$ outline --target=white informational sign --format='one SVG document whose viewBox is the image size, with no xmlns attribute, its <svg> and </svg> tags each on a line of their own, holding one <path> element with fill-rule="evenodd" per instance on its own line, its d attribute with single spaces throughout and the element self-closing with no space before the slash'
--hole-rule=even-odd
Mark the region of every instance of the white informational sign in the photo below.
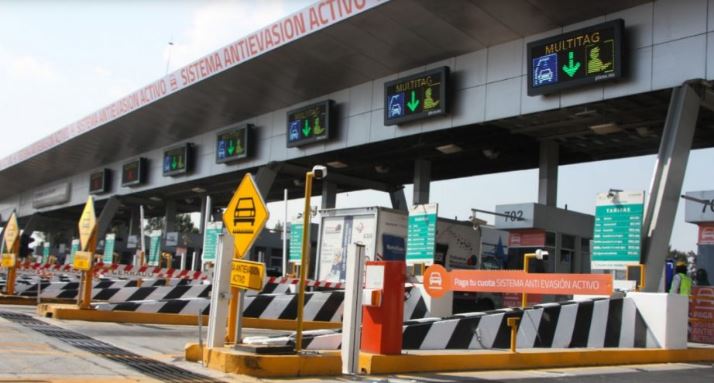
<svg viewBox="0 0 714 383">
<path fill-rule="evenodd" d="M 178 232 L 167 232 L 166 235 L 166 246 L 168 247 L 177 246 L 178 244 Z"/>
<path fill-rule="evenodd" d="M 534 214 L 535 207 L 533 203 L 520 203 L 518 204 L 511 204 L 497 205 L 495 210 L 498 214 L 494 219 L 494 226 L 499 229 L 517 229 L 534 228 Z"/>
<path fill-rule="evenodd" d="M 348 252 L 354 251 L 353 243 L 360 242 L 365 244 L 365 253 L 368 257 L 372 257 L 374 253 L 376 228 L 376 215 L 357 215 L 351 216 L 324 217 L 322 222 L 319 265 L 319 279 L 329 281 L 344 281 L 346 276 L 346 262 Z"/>
<path fill-rule="evenodd" d="M 698 191 L 685 193 L 685 196 L 690 198 L 685 200 L 685 221 L 691 223 L 695 223 L 714 222 L 714 190 L 710 191 Z"/>
<path fill-rule="evenodd" d="M 137 248 L 138 244 L 138 236 L 136 235 L 130 235 L 127 240 L 127 248 L 129 249 L 133 249 Z"/>
<path fill-rule="evenodd" d="M 367 265 L 365 269 L 365 289 L 375 289 L 380 290 L 384 289 L 385 269 L 385 265 Z"/>
</svg>

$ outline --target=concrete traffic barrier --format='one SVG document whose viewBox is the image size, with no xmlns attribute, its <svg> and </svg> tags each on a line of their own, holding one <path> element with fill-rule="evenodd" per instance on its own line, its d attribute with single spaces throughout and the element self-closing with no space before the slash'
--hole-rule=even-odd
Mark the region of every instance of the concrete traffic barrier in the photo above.
<svg viewBox="0 0 714 383">
<path fill-rule="evenodd" d="M 627 297 L 614 299 L 598 299 L 544 304 L 525 309 L 504 309 L 485 312 L 460 314 L 445 318 L 426 318 L 408 321 L 403 325 L 403 350 L 509 349 L 510 343 L 510 330 L 507 324 L 508 318 L 520 318 L 517 339 L 517 348 L 663 348 L 665 344 L 655 330 L 667 327 L 661 323 L 667 320 L 665 315 L 655 314 L 654 309 L 639 308 L 638 298 Z M 340 345 L 341 335 L 339 330 L 311 333 L 305 347 L 310 350 L 333 350 Z M 248 337 L 245 342 L 255 344 L 288 345 L 292 340 L 290 337 Z M 671 341 L 670 345 L 677 349 L 681 344 Z M 676 319 L 669 318 L 674 327 L 678 327 Z M 677 299 L 661 294 L 663 299 Z M 670 328 L 669 336 L 673 336 L 675 330 Z M 686 327 L 686 309 L 684 323 Z M 686 342 L 686 330 L 683 335 Z"/>
</svg>

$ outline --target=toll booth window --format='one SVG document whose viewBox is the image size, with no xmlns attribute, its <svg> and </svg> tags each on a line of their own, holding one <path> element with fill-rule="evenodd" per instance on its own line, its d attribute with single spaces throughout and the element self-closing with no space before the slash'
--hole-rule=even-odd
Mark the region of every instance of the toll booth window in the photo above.
<svg viewBox="0 0 714 383">
<path fill-rule="evenodd" d="M 571 262 L 572 259 L 575 253 L 575 237 L 570 235 L 562 234 L 561 235 L 560 260 L 560 262 Z"/>
<path fill-rule="evenodd" d="M 545 246 L 548 247 L 552 247 L 552 248 L 556 247 L 556 233 L 554 232 L 546 232 L 545 242 Z"/>
</svg>

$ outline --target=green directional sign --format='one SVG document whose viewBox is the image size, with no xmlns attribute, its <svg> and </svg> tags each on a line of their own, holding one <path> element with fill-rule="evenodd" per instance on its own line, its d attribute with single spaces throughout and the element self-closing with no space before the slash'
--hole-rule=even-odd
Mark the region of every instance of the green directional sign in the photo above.
<svg viewBox="0 0 714 383">
<path fill-rule="evenodd" d="M 184 145 L 166 150 L 163 157 L 163 165 L 162 167 L 164 176 L 173 176 L 186 174 L 191 170 L 190 167 L 192 163 L 193 152 L 191 144 L 184 144 Z"/>
<path fill-rule="evenodd" d="M 43 263 L 46 263 L 48 260 L 50 254 L 51 244 L 48 242 L 44 242 L 43 247 Z"/>
<path fill-rule="evenodd" d="M 449 71 L 449 67 L 443 67 L 403 78 L 385 83 L 384 118 L 385 125 L 394 125 L 438 115 L 444 115 L 447 111 L 447 98 Z"/>
<path fill-rule="evenodd" d="M 102 262 L 108 264 L 113 263 L 113 257 L 115 246 L 116 234 L 110 233 L 106 235 L 105 240 L 103 258 Z"/>
<path fill-rule="evenodd" d="M 325 140 L 331 138 L 331 133 L 333 122 L 331 117 L 333 114 L 334 102 L 330 100 L 310 105 L 288 112 L 287 117 L 288 124 L 287 141 L 287 147 L 296 147 L 315 142 Z"/>
<path fill-rule="evenodd" d="M 302 258 L 302 243 L 304 232 L 304 226 L 302 222 L 298 222 L 290 223 L 289 229 L 290 233 L 289 262 L 300 262 Z"/>
<path fill-rule="evenodd" d="M 644 206 L 644 192 L 611 192 L 598 194 L 597 198 L 593 239 L 593 248 L 591 256 L 591 269 L 616 269 L 623 270 L 629 265 L 640 264 L 642 225 Z"/>
<path fill-rule="evenodd" d="M 161 249 L 161 238 L 162 234 L 161 230 L 151 231 L 150 238 L 150 244 L 148 261 L 147 263 L 152 266 L 158 266 L 159 262 L 159 257 Z"/>
<path fill-rule="evenodd" d="M 65 262 L 68 264 L 73 264 L 74 260 L 74 256 L 77 251 L 79 251 L 79 247 L 80 243 L 78 239 L 73 239 L 71 243 L 71 246 L 69 256 L 69 262 Z"/>
<path fill-rule="evenodd" d="M 204 233 L 204 240 L 202 260 L 203 263 L 208 262 L 215 262 L 217 255 L 218 243 L 219 237 L 223 230 L 223 225 L 221 221 L 217 222 L 211 222 L 207 224 Z"/>
<path fill-rule="evenodd" d="M 407 231 L 407 241 L 406 260 L 407 264 L 420 263 L 432 264 L 434 260 L 438 205 L 436 204 L 425 204 L 423 205 L 416 205 L 411 208 L 409 212 Z"/>
</svg>

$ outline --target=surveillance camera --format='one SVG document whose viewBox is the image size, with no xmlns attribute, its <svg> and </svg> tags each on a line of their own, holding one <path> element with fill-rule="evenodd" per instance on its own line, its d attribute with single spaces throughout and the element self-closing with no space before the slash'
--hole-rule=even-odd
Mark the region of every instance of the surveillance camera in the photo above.
<svg viewBox="0 0 714 383">
<path fill-rule="evenodd" d="M 314 174 L 314 178 L 317 179 L 321 179 L 326 177 L 327 175 L 327 168 L 321 165 L 317 165 L 313 167 L 312 172 Z"/>
<path fill-rule="evenodd" d="M 536 258 L 540 260 L 547 260 L 549 255 L 548 251 L 540 250 L 542 249 L 537 249 L 535 253 L 536 254 Z"/>
</svg>

